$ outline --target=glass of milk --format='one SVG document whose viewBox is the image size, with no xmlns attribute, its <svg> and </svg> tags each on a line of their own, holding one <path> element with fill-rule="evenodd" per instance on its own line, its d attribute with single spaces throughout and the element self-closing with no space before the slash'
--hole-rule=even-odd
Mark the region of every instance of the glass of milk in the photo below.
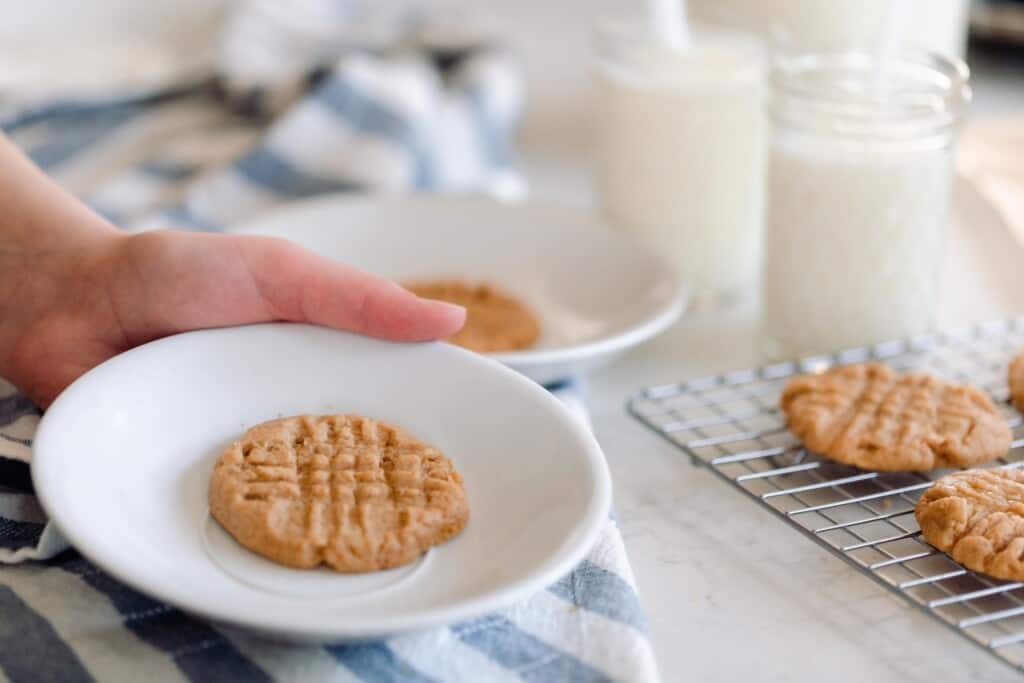
<svg viewBox="0 0 1024 683">
<path fill-rule="evenodd" d="M 763 214 L 765 126 L 764 117 L 764 61 L 758 44 L 750 39 L 701 26 L 691 27 L 691 40 L 684 49 L 675 50 L 659 45 L 648 36 L 641 25 L 608 18 L 598 26 L 597 99 L 598 160 L 597 187 L 604 218 L 610 225 L 634 232 L 673 261 L 691 291 L 695 305 L 708 308 L 737 297 L 758 281 Z"/>
<path fill-rule="evenodd" d="M 966 64 L 924 53 L 882 57 L 861 53 L 827 53 L 777 57 L 772 67 L 769 109 L 774 131 L 770 149 L 764 283 L 763 329 L 770 358 L 794 357 L 923 333 L 932 329 L 936 319 L 941 267 L 943 263 L 953 177 L 952 147 L 961 117 L 970 99 Z"/>
</svg>

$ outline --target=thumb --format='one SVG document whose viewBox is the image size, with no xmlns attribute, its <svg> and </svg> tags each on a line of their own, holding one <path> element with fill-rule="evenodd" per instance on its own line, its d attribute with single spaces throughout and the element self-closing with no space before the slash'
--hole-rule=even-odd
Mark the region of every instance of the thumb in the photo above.
<svg viewBox="0 0 1024 683">
<path fill-rule="evenodd" d="M 286 241 L 268 238 L 240 237 L 239 246 L 268 308 L 279 318 L 316 324 L 390 340 L 407 341 L 427 341 L 451 336 L 464 326 L 466 312 L 462 307 L 444 302 L 422 299 L 392 282 L 312 253 Z"/>
</svg>

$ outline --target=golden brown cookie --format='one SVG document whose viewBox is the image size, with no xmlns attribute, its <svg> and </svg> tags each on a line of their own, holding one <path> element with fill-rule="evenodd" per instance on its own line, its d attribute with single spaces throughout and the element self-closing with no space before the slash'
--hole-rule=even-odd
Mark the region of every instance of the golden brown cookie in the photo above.
<svg viewBox="0 0 1024 683">
<path fill-rule="evenodd" d="M 915 508 L 915 515 L 924 537 L 930 544 L 947 553 L 966 568 L 999 578 L 1018 581 L 1024 580 L 1024 471 L 1018 469 L 972 470 L 950 474 L 940 479 L 922 495 Z"/>
<path fill-rule="evenodd" d="M 925 373 L 898 375 L 880 362 L 837 367 L 821 374 L 797 377 L 787 385 L 779 401 L 789 427 L 804 443 L 806 447 L 836 461 L 866 469 L 892 471 L 925 471 L 938 468 L 971 466 L 1003 456 L 1009 451 L 1012 436 L 1006 421 L 986 393 L 970 386 L 954 384 Z"/>
<path fill-rule="evenodd" d="M 1020 352 L 1011 362 L 1008 371 L 1008 381 L 1012 403 L 1019 410 L 1024 412 L 1024 352 Z"/>
<path fill-rule="evenodd" d="M 408 564 L 430 548 L 458 534 L 468 522 L 469 511 L 462 479 L 447 457 L 396 427 L 356 415 L 292 416 L 256 425 L 225 450 L 215 468 L 209 485 L 210 513 L 242 545 L 274 561 L 294 567 L 309 568 L 323 563 L 340 572 L 365 572 Z"/>
<path fill-rule="evenodd" d="M 534 314 L 519 300 L 488 283 L 471 284 L 458 279 L 404 283 L 404 287 L 421 297 L 441 300 L 464 306 L 467 310 L 466 324 L 457 334 L 446 341 L 480 353 L 510 351 L 526 349 L 535 343 L 539 335 L 539 324 Z"/>
</svg>

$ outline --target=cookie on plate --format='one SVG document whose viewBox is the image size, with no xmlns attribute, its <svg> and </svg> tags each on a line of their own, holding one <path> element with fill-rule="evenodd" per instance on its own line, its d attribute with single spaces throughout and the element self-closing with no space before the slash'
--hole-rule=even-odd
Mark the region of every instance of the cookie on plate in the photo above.
<svg viewBox="0 0 1024 683">
<path fill-rule="evenodd" d="M 1008 381 L 1011 400 L 1014 406 L 1019 410 L 1024 411 L 1024 352 L 1020 352 L 1011 362 L 1008 371 Z"/>
<path fill-rule="evenodd" d="M 924 372 L 899 375 L 881 363 L 864 363 L 837 367 L 820 374 L 797 377 L 784 388 L 780 405 L 791 431 L 803 441 L 806 447 L 836 461 L 869 470 L 900 471 L 925 471 L 939 468 L 972 466 L 1006 455 L 1013 437 L 1006 421 L 987 394 L 973 387 L 951 383 Z"/>
<path fill-rule="evenodd" d="M 254 426 L 224 451 L 213 472 L 209 492 L 210 513 L 240 544 L 276 562 L 304 569 L 324 564 L 340 572 L 364 572 L 395 567 L 409 563 L 434 546 L 458 534 L 468 522 L 469 510 L 462 479 L 446 456 L 394 426 L 356 415 L 305 416 L 281 418 Z"/>
<path fill-rule="evenodd" d="M 924 537 L 931 545 L 947 553 L 966 568 L 1003 579 L 1018 581 L 1024 580 L 1024 476 L 1022 469 L 992 469 L 957 472 L 941 478 L 921 496 L 915 508 L 915 515 Z"/>
<path fill-rule="evenodd" d="M 404 287 L 421 297 L 441 300 L 464 306 L 467 310 L 466 324 L 457 334 L 447 340 L 459 346 L 481 353 L 513 351 L 529 348 L 536 342 L 541 330 L 537 318 L 526 305 L 513 296 L 488 283 L 471 283 L 460 280 L 438 280 L 403 283 Z"/>
</svg>

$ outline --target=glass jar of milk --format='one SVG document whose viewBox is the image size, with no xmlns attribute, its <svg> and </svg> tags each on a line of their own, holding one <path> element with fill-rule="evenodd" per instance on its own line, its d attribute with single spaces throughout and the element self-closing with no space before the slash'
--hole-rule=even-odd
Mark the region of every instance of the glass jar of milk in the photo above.
<svg viewBox="0 0 1024 683">
<path fill-rule="evenodd" d="M 634 232 L 673 262 L 691 292 L 695 306 L 709 308 L 741 295 L 757 283 L 761 258 L 765 138 L 764 103 L 764 61 L 758 43 L 742 36 L 699 26 L 692 27 L 690 42 L 680 50 L 658 45 L 640 25 L 610 18 L 598 26 L 597 99 L 598 162 L 597 189 L 604 217 L 612 226 Z"/>
<path fill-rule="evenodd" d="M 967 65 L 928 54 L 882 57 L 858 53 L 835 53 L 777 57 L 772 67 L 769 109 L 774 131 L 770 150 L 764 284 L 764 332 L 770 357 L 794 357 L 923 333 L 934 327 L 953 177 L 952 147 L 962 114 L 970 99 Z"/>
</svg>

